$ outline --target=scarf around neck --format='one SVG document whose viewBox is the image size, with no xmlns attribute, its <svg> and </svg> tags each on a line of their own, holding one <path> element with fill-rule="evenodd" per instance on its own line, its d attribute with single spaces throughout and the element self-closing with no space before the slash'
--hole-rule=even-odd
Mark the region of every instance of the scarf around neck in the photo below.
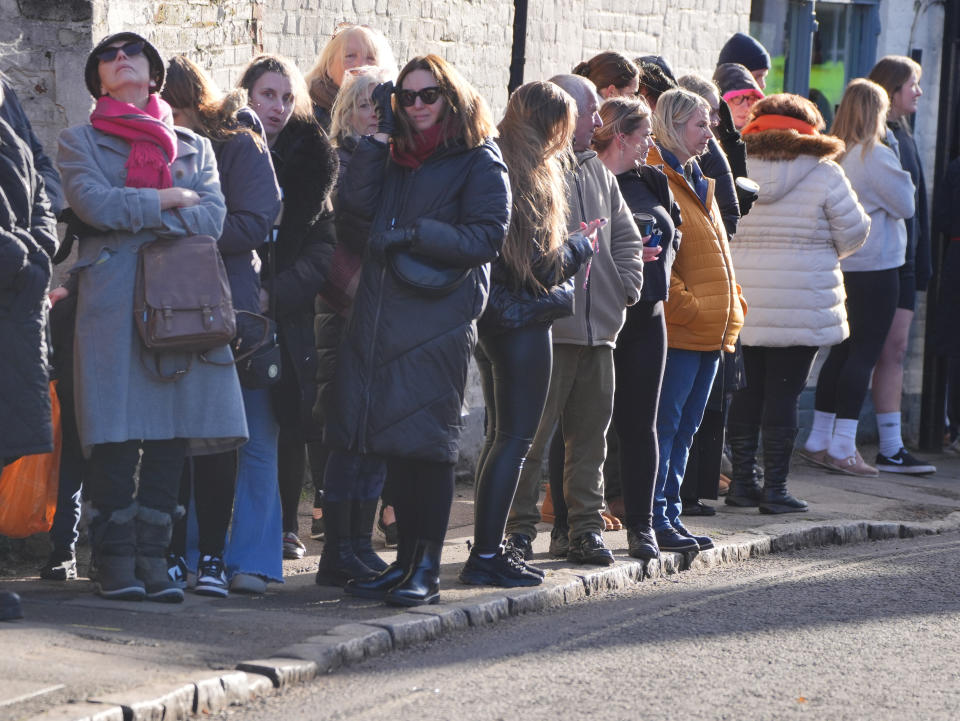
<svg viewBox="0 0 960 721">
<path fill-rule="evenodd" d="M 413 169 L 419 168 L 427 158 L 434 153 L 441 140 L 442 123 L 437 123 L 426 131 L 415 133 L 413 146 L 409 149 L 404 151 L 398 151 L 395 144 L 391 144 L 391 158 L 399 165 Z"/>
<path fill-rule="evenodd" d="M 100 97 L 90 118 L 92 126 L 100 131 L 127 141 L 131 147 L 125 166 L 127 170 L 125 187 L 165 189 L 172 186 L 170 166 L 177 156 L 177 140 L 175 131 L 163 120 L 171 115 L 171 108 L 155 93 L 151 93 L 146 107 L 142 110 L 134 105 L 116 100 L 107 96 Z"/>
<path fill-rule="evenodd" d="M 815 127 L 804 121 L 794 117 L 776 114 L 764 114 L 757 117 L 741 129 L 741 135 L 747 135 L 768 130 L 794 130 L 800 134 L 813 136 L 819 134 Z"/>
</svg>

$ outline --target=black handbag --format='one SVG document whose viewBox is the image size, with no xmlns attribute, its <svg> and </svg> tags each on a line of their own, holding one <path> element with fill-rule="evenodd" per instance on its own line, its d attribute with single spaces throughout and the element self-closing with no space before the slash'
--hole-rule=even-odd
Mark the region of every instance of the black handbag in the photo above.
<svg viewBox="0 0 960 721">
<path fill-rule="evenodd" d="M 276 322 L 271 318 L 247 311 L 236 311 L 237 325 L 237 334 L 233 342 L 233 347 L 237 372 L 241 384 L 247 389 L 260 389 L 270 387 L 280 380 L 281 372 L 281 351 L 278 340 Z"/>
<path fill-rule="evenodd" d="M 445 265 L 428 257 L 404 250 L 387 253 L 389 266 L 397 280 L 427 296 L 440 297 L 447 295 L 460 286 L 469 275 L 472 269 Z"/>
</svg>

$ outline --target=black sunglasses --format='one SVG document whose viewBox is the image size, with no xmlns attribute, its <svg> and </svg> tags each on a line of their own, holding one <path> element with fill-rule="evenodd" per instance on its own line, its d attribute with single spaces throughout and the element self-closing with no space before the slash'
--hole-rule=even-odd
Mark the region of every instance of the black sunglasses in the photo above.
<svg viewBox="0 0 960 721">
<path fill-rule="evenodd" d="M 106 48 L 96 54 L 100 62 L 111 62 L 116 59 L 118 53 L 122 50 L 125 56 L 129 58 L 138 55 L 143 51 L 145 43 L 141 40 L 135 40 L 124 44 L 118 47 L 116 46 Z"/>
<path fill-rule="evenodd" d="M 405 90 L 400 90 L 396 92 L 397 98 L 400 105 L 404 107 L 410 107 L 414 105 L 418 96 L 420 97 L 425 104 L 429 105 L 434 103 L 442 96 L 442 91 L 440 87 L 432 86 L 417 91 Z"/>
</svg>

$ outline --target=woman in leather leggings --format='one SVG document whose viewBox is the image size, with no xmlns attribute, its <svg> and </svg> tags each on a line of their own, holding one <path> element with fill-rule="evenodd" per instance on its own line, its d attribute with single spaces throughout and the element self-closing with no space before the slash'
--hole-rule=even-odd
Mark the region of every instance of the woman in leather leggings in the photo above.
<svg viewBox="0 0 960 721">
<path fill-rule="evenodd" d="M 551 321 L 572 313 L 573 295 L 572 277 L 592 252 L 588 229 L 567 238 L 563 159 L 571 150 L 577 109 L 573 98 L 555 84 L 534 81 L 514 91 L 499 129 L 499 143 L 508 168 L 513 200 L 510 225 L 501 254 L 493 264 L 490 300 L 479 325 L 479 342 L 476 353 L 487 408 L 486 438 L 477 467 L 475 522 L 475 544 L 459 578 L 463 583 L 511 587 L 541 584 L 543 573 L 502 549 L 505 524 L 525 457 L 533 440 L 546 401 L 552 365 Z"/>
</svg>

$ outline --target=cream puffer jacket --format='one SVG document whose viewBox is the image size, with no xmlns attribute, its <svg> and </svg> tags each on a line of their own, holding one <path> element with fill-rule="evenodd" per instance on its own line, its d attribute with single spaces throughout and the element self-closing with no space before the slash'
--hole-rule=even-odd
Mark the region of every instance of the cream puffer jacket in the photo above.
<svg viewBox="0 0 960 721">
<path fill-rule="evenodd" d="M 731 245 L 737 277 L 752 306 L 740 336 L 744 346 L 825 346 L 839 343 L 849 335 L 840 259 L 853 253 L 864 244 L 871 224 L 841 167 L 833 160 L 843 149 L 842 141 L 827 135 L 806 136 L 791 130 L 769 130 L 744 136 L 747 147 L 749 177 L 760 185 L 759 200 L 742 220 Z"/>
</svg>

